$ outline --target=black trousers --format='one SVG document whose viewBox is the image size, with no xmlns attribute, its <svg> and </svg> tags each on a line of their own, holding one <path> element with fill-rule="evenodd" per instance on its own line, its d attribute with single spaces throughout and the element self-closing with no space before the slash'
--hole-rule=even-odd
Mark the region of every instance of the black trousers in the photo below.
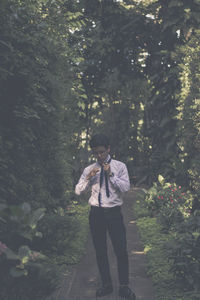
<svg viewBox="0 0 200 300">
<path fill-rule="evenodd" d="M 124 224 L 120 206 L 116 206 L 112 208 L 108 208 L 96 207 L 92 206 L 90 211 L 89 218 L 90 229 L 95 250 L 96 254 L 97 263 L 101 279 L 103 285 L 109 284 L 112 282 L 111 278 L 108 258 L 107 251 L 107 231 L 110 237 L 117 260 L 118 274 L 120 284 L 129 284 L 129 275 L 128 258 L 126 236 L 126 232 Z"/>
</svg>

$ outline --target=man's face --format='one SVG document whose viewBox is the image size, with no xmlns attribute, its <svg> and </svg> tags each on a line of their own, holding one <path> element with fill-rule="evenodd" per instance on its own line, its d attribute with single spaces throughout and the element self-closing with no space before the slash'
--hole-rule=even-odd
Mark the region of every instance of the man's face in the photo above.
<svg viewBox="0 0 200 300">
<path fill-rule="evenodd" d="M 105 161 L 107 157 L 110 152 L 110 147 L 109 145 L 107 149 L 105 146 L 96 146 L 98 147 L 94 147 L 93 146 L 92 151 L 94 155 L 97 159 L 100 164 L 101 164 Z"/>
</svg>

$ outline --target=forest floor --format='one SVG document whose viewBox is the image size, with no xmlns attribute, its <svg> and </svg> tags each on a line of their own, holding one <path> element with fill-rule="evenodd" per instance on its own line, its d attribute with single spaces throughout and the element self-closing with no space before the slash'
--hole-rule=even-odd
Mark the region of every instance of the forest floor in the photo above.
<svg viewBox="0 0 200 300">
<path fill-rule="evenodd" d="M 133 201 L 137 201 L 137 188 L 133 187 L 124 197 L 124 203 L 122 207 L 122 211 L 127 232 L 127 239 L 129 258 L 129 262 L 130 286 L 135 293 L 137 300 L 154 300 L 153 284 L 147 274 L 147 263 L 138 231 L 133 215 Z M 95 254 L 91 240 L 90 235 L 89 235 L 85 253 L 82 258 L 79 264 L 72 266 L 68 270 L 61 283 L 59 288 L 55 291 L 54 295 L 50 296 L 47 300 L 96 300 L 95 291 L 100 286 L 100 282 L 96 262 Z M 110 240 L 108 238 L 109 254 L 109 259 L 113 282 L 114 292 L 108 296 L 97 299 L 108 300 L 119 300 L 118 293 L 118 282 L 116 260 Z"/>
</svg>

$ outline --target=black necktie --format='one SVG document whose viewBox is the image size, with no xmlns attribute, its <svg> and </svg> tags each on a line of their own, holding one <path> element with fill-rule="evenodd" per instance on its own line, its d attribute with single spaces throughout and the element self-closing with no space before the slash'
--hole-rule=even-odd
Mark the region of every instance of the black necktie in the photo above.
<svg viewBox="0 0 200 300">
<path fill-rule="evenodd" d="M 103 166 L 101 166 L 100 181 L 100 190 L 103 183 L 103 178 L 105 175 L 105 179 L 106 195 L 108 197 L 110 197 L 109 187 L 108 180 L 107 172 L 104 172 L 104 170 Z M 99 208 L 101 205 L 101 193 L 100 191 L 98 196 Z M 111 159 L 110 157 L 109 160 L 108 159 L 107 163 L 110 163 Z"/>
</svg>

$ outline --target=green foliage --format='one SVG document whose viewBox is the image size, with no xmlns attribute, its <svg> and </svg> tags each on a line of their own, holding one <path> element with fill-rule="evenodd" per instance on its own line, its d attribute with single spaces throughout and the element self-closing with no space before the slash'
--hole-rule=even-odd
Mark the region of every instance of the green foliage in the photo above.
<svg viewBox="0 0 200 300">
<path fill-rule="evenodd" d="M 174 182 L 174 184 L 167 183 L 161 175 L 158 176 L 158 182 L 155 182 L 152 187 L 148 191 L 145 200 L 148 208 L 151 215 L 156 215 L 160 223 L 165 231 L 171 230 L 175 227 L 179 225 L 185 218 L 189 217 L 192 209 L 193 198 L 189 192 L 184 192 L 181 186 L 177 186 Z"/>
<path fill-rule="evenodd" d="M 185 185 L 189 186 L 197 198 L 199 198 L 199 179 L 200 169 L 198 156 L 199 152 L 199 140 L 200 128 L 199 107 L 200 103 L 199 98 L 199 79 L 198 75 L 200 66 L 198 58 L 199 48 L 198 44 L 199 36 L 199 30 L 195 30 L 193 35 L 188 42 L 187 46 L 181 46 L 177 54 L 174 54 L 176 59 L 180 60 L 179 70 L 181 85 L 180 91 L 178 95 L 179 103 L 178 110 L 179 108 L 179 114 L 177 118 L 179 119 L 179 130 L 178 143 L 181 150 L 180 157 L 182 164 L 181 169 L 179 164 L 175 163 L 175 167 L 177 170 L 177 178 L 185 182 Z"/>
<path fill-rule="evenodd" d="M 1 275 L 1 286 L 0 295 L 1 299 L 12 300 L 24 299 L 34 300 L 37 294 L 37 299 L 43 299 L 44 295 L 46 295 L 53 291 L 58 283 L 57 279 L 58 277 L 58 269 L 56 265 L 51 264 L 44 259 L 39 258 L 39 256 L 35 259 L 34 256 L 39 253 L 35 252 L 31 252 L 33 258 L 30 258 L 26 265 L 26 269 L 27 273 L 19 266 L 17 269 L 12 266 L 12 261 L 5 259 L 5 256 L 1 255 L 0 259 L 1 269 L 0 273 Z M 23 251 L 24 253 L 25 248 L 22 248 Z"/>
<path fill-rule="evenodd" d="M 1 228 L 0 232 L 4 239 L 8 242 L 12 244 L 12 240 L 15 238 L 16 239 L 18 235 L 23 237 L 26 239 L 32 240 L 34 235 L 35 235 L 39 236 L 40 234 L 36 229 L 38 221 L 44 216 L 45 212 L 45 208 L 40 208 L 33 210 L 31 207 L 29 203 L 24 203 L 20 205 L 8 205 L 10 206 L 4 205 L 1 209 L 0 213 L 1 219 Z M 11 233 L 9 238 L 7 238 L 7 232 Z M 14 244 L 11 246 L 15 246 Z"/>
<path fill-rule="evenodd" d="M 0 17 L 1 21 L 0 32 L 0 55 L 1 59 L 0 72 L 0 181 L 0 220 L 1 224 L 0 235 L 0 240 L 6 248 L 0 258 L 0 266 L 2 282 L 0 299 L 38 299 L 51 291 L 55 286 L 58 274 L 56 264 L 42 254 L 42 248 L 36 248 L 36 239 L 42 241 L 42 234 L 36 227 L 38 221 L 46 211 L 45 219 L 58 207 L 64 208 L 72 200 L 73 178 L 77 171 L 72 168 L 74 157 L 74 149 L 72 145 L 78 126 L 74 124 L 77 107 L 78 96 L 74 93 L 73 88 L 79 81 L 77 77 L 75 63 L 77 55 L 69 46 L 70 33 L 81 25 L 81 12 L 75 12 L 76 5 L 68 1 L 29 1 L 9 0 L 0 4 Z M 56 240 L 57 232 L 54 232 Z M 78 219 L 76 224 L 78 228 Z"/>
<path fill-rule="evenodd" d="M 134 217 L 137 219 L 144 217 L 150 216 L 149 215 L 149 210 L 147 206 L 147 205 L 144 200 L 146 196 L 147 190 L 145 189 L 138 188 L 136 196 L 137 198 L 136 202 L 134 204 Z"/>
<path fill-rule="evenodd" d="M 134 213 L 144 247 L 144 252 L 147 256 L 148 264 L 148 273 L 152 278 L 155 288 L 155 300 L 169 300 L 173 299 L 190 300 L 198 299 L 200 295 L 199 292 L 199 215 L 191 215 L 188 217 L 170 232 L 164 231 L 163 233 L 163 227 L 158 221 L 157 217 L 148 216 L 142 217 Z M 140 206 L 142 206 L 142 212 L 147 204 L 145 198 L 144 190 L 139 192 L 141 200 L 134 203 L 134 212 L 139 212 Z"/>
<path fill-rule="evenodd" d="M 195 62 L 193 66 L 197 71 L 192 74 L 198 74 L 199 63 L 193 57 L 192 52 L 199 53 L 194 41 L 198 39 L 197 35 L 199 6 L 197 1 L 141 1 L 136 3 L 127 1 L 118 2 L 114 1 L 83 1 L 85 24 L 73 37 L 73 42 L 79 49 L 82 56 L 79 75 L 82 80 L 84 95 L 80 102 L 81 111 L 85 125 L 83 139 L 87 146 L 88 136 L 96 131 L 106 131 L 110 137 L 114 156 L 124 161 L 128 164 L 132 181 L 151 185 L 161 172 L 167 180 L 173 180 L 182 186 L 187 184 L 188 190 L 198 177 L 199 171 L 195 166 L 195 160 L 198 165 L 198 159 L 190 160 L 187 151 L 182 150 L 186 140 L 181 133 L 186 130 L 185 126 L 188 122 L 188 133 L 192 136 L 198 136 L 197 126 L 198 121 L 198 104 L 193 105 L 189 120 L 186 114 L 183 122 L 180 121 L 179 112 L 188 101 L 180 102 L 180 94 L 185 97 L 183 86 L 192 91 L 191 87 L 198 86 L 198 79 L 196 75 L 190 76 L 192 69 L 188 60 Z M 189 70 L 188 77 L 182 75 L 180 71 L 183 67 Z M 199 154 L 197 148 L 193 149 L 191 142 L 189 152 Z M 197 88 L 193 100 L 197 104 L 199 98 Z M 188 80 L 194 81 L 188 85 Z M 194 112 L 197 117 L 191 117 Z"/>
<path fill-rule="evenodd" d="M 24 245 L 20 246 L 23 243 L 28 243 L 29 246 L 31 240 L 33 240 L 34 236 L 41 236 L 41 233 L 37 231 L 37 223 L 44 215 L 46 209 L 40 208 L 33 211 L 28 203 L 23 203 L 22 205 L 18 206 L 15 205 L 9 206 L 4 205 L 0 211 L 1 221 L 1 228 L 0 232 L 1 234 L 1 238 L 5 243 L 3 252 L 8 260 L 13 261 L 10 271 L 11 276 L 16 277 L 22 276 L 28 274 L 27 270 L 27 266 L 31 260 L 33 260 L 37 257 L 41 259 L 43 258 L 42 254 L 31 251 L 29 247 Z"/>
<path fill-rule="evenodd" d="M 10 202 L 20 203 L 24 201 L 32 202 L 34 206 L 41 206 L 35 203 L 46 202 L 45 206 L 53 206 L 53 197 L 62 198 L 66 184 L 63 182 L 68 178 L 64 178 L 63 159 L 63 144 L 61 139 L 65 133 L 62 129 L 62 121 L 64 117 L 64 112 L 62 108 L 66 99 L 62 97 L 62 93 L 67 91 L 61 87 L 61 82 L 65 85 L 62 75 L 57 76 L 58 70 L 62 70 L 61 65 L 67 68 L 67 64 L 62 60 L 62 49 L 59 44 L 53 44 L 51 38 L 48 34 L 48 26 L 41 26 L 43 17 L 39 10 L 40 4 L 35 2 L 32 6 L 21 2 L 21 9 L 16 1 L 11 1 L 7 5 L 1 16 L 4 22 L 1 28 L 2 36 L 1 52 L 3 64 L 3 69 L 8 71 L 1 79 L 1 97 L 3 100 L 1 104 L 1 145 L 0 150 L 3 163 L 1 167 L 2 197 Z M 56 51 L 61 56 L 55 56 Z M 54 174 L 54 180 L 51 174 Z"/>
<path fill-rule="evenodd" d="M 0 235 L 4 243 L 0 242 L 0 273 L 2 280 L 2 284 L 0 294 L 0 298 L 9 300 L 14 299 L 28 299 L 35 299 L 35 292 L 33 293 L 34 288 L 39 287 L 38 296 L 43 293 L 49 291 L 54 285 L 48 273 L 49 272 L 55 272 L 55 267 L 51 264 L 47 264 L 47 258 L 40 251 L 32 250 L 32 241 L 36 236 L 41 238 L 41 233 L 37 229 L 38 222 L 44 217 L 45 209 L 40 208 L 35 210 L 31 209 L 31 207 L 28 203 L 24 203 L 21 205 L 9 205 L 11 206 L 1 205 L 0 213 L 1 217 L 1 224 Z M 40 285 L 38 280 L 42 280 L 44 282 L 44 286 Z M 47 290 L 47 285 L 48 287 L 51 281 L 51 287 Z"/>
<path fill-rule="evenodd" d="M 45 251 L 48 262 L 40 261 L 48 271 L 42 273 L 41 268 L 34 263 L 26 276 L 26 289 L 20 292 L 24 299 L 30 298 L 31 284 L 38 293 L 48 290 L 48 282 L 52 282 L 51 271 L 53 267 L 49 262 L 49 258 L 56 263 L 76 262 L 83 248 L 84 241 L 81 237 L 80 224 L 85 224 L 85 218 L 73 207 L 71 211 L 66 211 L 74 199 L 73 188 L 83 168 L 88 162 L 88 144 L 90 135 L 95 131 L 106 132 L 110 137 L 113 156 L 127 163 L 131 179 L 135 183 L 151 186 L 161 173 L 170 182 L 177 182 L 170 187 L 167 183 L 156 183 L 148 193 L 147 203 L 152 216 L 157 216 L 165 231 L 177 230 L 177 226 L 186 222 L 192 205 L 192 212 L 199 210 L 199 181 L 200 177 L 199 148 L 200 119 L 199 112 L 199 0 L 137 1 L 93 1 L 9 0 L 0 2 L 0 61 L 0 109 L 0 220 L 1 224 L 0 239 L 7 248 L 7 255 L 13 257 L 24 251 Z M 148 216 L 148 210 L 142 201 L 142 193 L 138 197 L 138 204 L 143 207 L 134 212 L 139 216 Z M 45 207 L 46 214 L 40 223 L 42 234 L 35 227 L 40 207 Z M 14 260 L 9 265 L 4 252 L 0 258 L 4 258 L 2 270 L 13 268 Z M 16 295 L 16 278 L 6 287 Z M 40 272 L 44 282 L 44 290 L 36 279 Z M 23 276 L 17 279 L 21 286 Z M 62 229 L 62 225 L 66 232 L 64 236 Z M 83 225 L 83 237 L 86 229 Z M 34 210 L 35 217 L 31 217 Z"/>
<path fill-rule="evenodd" d="M 42 210 L 37 210 L 32 214 L 28 212 L 26 235 L 26 241 L 29 246 L 23 245 L 16 249 L 17 241 L 20 245 L 22 240 L 17 240 L 17 236 L 24 238 L 24 230 L 21 234 L 16 230 L 26 223 L 19 220 L 15 221 L 15 240 L 12 240 L 12 245 L 16 250 L 12 250 L 4 243 L 0 242 L 0 266 L 1 264 L 0 274 L 2 278 L 2 287 L 0 293 L 0 298 L 9 300 L 28 299 L 34 300 L 37 295 L 37 299 L 44 299 L 44 296 L 52 292 L 58 285 L 63 272 L 61 265 L 75 264 L 79 261 L 84 251 L 88 232 L 88 210 L 89 206 L 85 204 L 79 206 L 77 202 L 73 202 L 72 205 L 65 208 L 60 207 L 53 213 L 47 214 L 40 220 Z M 33 226 L 33 220 L 36 221 L 37 214 L 38 227 Z M 31 231 L 27 238 L 27 227 Z M 7 239 L 11 237 L 8 235 Z"/>
<path fill-rule="evenodd" d="M 170 267 L 172 266 L 171 261 L 169 261 L 164 245 L 171 237 L 161 232 L 161 228 L 156 219 L 156 218 L 145 217 L 137 219 L 137 224 L 144 246 L 144 252 L 147 256 L 148 262 L 148 273 L 151 277 L 155 286 L 156 292 L 156 299 L 167 299 L 165 300 L 173 299 L 177 299 L 173 296 L 177 295 L 176 294 L 173 275 L 170 271 Z"/>
<path fill-rule="evenodd" d="M 199 253 L 200 241 L 200 232 L 199 228 L 200 222 L 200 218 L 199 213 L 194 214 L 196 215 L 191 215 L 186 221 L 181 224 L 177 230 L 177 232 L 172 240 L 165 245 L 168 249 L 168 255 L 173 262 L 171 270 L 176 277 L 180 282 L 180 285 L 186 287 L 195 291 L 200 291 L 200 257 Z"/>
<path fill-rule="evenodd" d="M 42 249 L 43 253 L 47 255 L 49 259 L 54 261 L 57 264 L 73 264 L 78 262 L 84 250 L 88 229 L 88 205 L 81 206 L 76 204 L 72 204 L 72 205 L 64 210 L 62 209 L 58 209 L 57 212 L 50 214 L 43 218 L 40 224 L 39 228 L 43 235 L 43 239 L 37 239 L 36 244 L 36 248 Z"/>
</svg>

